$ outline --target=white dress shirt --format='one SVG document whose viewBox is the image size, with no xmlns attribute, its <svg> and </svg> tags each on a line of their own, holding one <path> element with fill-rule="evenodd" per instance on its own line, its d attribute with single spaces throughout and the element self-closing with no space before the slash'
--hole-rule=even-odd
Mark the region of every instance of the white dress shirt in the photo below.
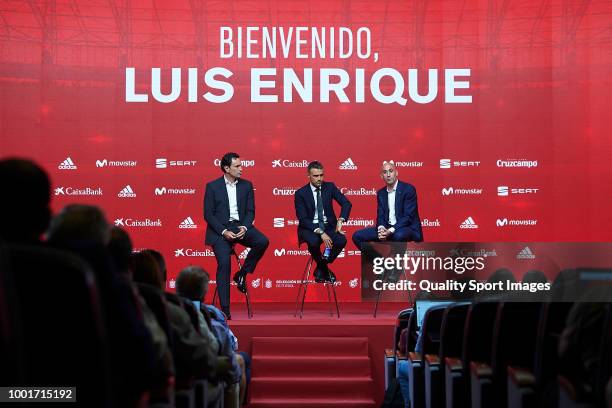
<svg viewBox="0 0 612 408">
<path fill-rule="evenodd" d="M 229 221 L 236 220 L 234 221 L 239 221 L 239 217 L 237 199 L 237 188 L 236 186 L 239 180 L 236 180 L 233 182 L 230 181 L 224 176 L 225 183 L 229 201 L 229 209 L 230 217 Z"/>
<path fill-rule="evenodd" d="M 395 204 L 396 191 L 398 183 L 397 179 L 391 191 L 387 187 L 388 201 L 389 212 L 388 217 L 390 226 L 389 230 L 392 234 L 396 229 L 392 226 L 395 225 L 397 221 L 396 217 Z M 378 226 L 378 230 L 384 229 L 384 226 Z"/>
</svg>

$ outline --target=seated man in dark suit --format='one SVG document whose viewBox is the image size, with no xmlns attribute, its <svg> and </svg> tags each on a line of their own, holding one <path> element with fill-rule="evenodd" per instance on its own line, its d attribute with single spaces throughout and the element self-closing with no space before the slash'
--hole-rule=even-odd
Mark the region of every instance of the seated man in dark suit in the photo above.
<svg viewBox="0 0 612 408">
<path fill-rule="evenodd" d="M 415 187 L 410 184 L 398 180 L 398 172 L 393 161 L 385 161 L 382 166 L 381 177 L 387 185 L 377 192 L 377 227 L 371 227 L 359 230 L 354 233 L 352 239 L 357 248 L 361 250 L 363 242 L 404 242 L 408 241 L 423 242 L 423 237 L 420 219 L 418 212 L 417 196 Z"/>
<path fill-rule="evenodd" d="M 232 277 L 241 292 L 246 293 L 246 273 L 253 273 L 259 260 L 263 255 L 269 244 L 268 238 L 253 226 L 255 214 L 255 203 L 252 183 L 241 178 L 242 171 L 241 162 L 238 154 L 229 152 L 223 156 L 220 166 L 224 176 L 209 182 L 206 186 L 204 201 L 204 215 L 207 225 L 205 242 L 213 247 L 218 266 L 216 276 L 221 307 L 226 316 L 230 320 L 230 286 L 229 279 L 231 264 L 231 250 L 233 245 L 238 243 L 251 249 L 248 254 L 240 270 Z"/>
<path fill-rule="evenodd" d="M 328 269 L 328 264 L 333 262 L 346 245 L 345 233 L 342 229 L 342 224 L 348 219 L 352 205 L 348 199 L 341 193 L 334 183 L 328 182 L 323 182 L 324 174 L 322 164 L 316 160 L 308 164 L 308 184 L 296 191 L 294 199 L 296 214 L 299 221 L 298 238 L 300 242 L 305 241 L 308 245 L 308 249 L 316 262 L 315 279 L 318 282 L 328 281 L 333 283 L 336 279 L 335 275 Z M 325 243 L 325 247 L 331 249 L 329 256 L 324 258 L 320 251 L 321 242 Z M 341 207 L 340 217 L 336 218 L 332 202 L 333 198 Z"/>
</svg>

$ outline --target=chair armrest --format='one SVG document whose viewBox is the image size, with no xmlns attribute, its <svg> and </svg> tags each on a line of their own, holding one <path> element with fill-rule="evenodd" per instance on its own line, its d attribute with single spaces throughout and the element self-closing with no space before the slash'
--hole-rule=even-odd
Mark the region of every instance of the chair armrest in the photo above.
<svg viewBox="0 0 612 408">
<path fill-rule="evenodd" d="M 426 362 L 431 366 L 432 365 L 438 365 L 440 364 L 440 360 L 438 355 L 430 354 L 426 354 L 425 357 Z"/>
<path fill-rule="evenodd" d="M 474 375 L 478 378 L 490 378 L 492 375 L 492 370 L 490 366 L 488 364 L 480 362 L 471 362 L 470 364 L 470 368 L 473 375 Z"/>
<path fill-rule="evenodd" d="M 535 377 L 532 372 L 526 369 L 516 367 L 508 366 L 507 371 L 508 376 L 513 382 L 513 383 L 520 387 L 535 386 Z"/>
<path fill-rule="evenodd" d="M 463 366 L 463 364 L 461 360 L 456 358 L 447 357 L 446 359 L 445 357 L 445 363 L 448 368 L 453 371 L 457 371 L 462 370 Z"/>
<path fill-rule="evenodd" d="M 421 362 L 422 358 L 420 354 L 415 352 L 409 352 L 408 355 L 408 360 L 412 362 Z"/>
<path fill-rule="evenodd" d="M 565 393 L 570 400 L 574 401 L 578 400 L 577 399 L 577 391 L 576 389 L 570 381 L 565 377 L 561 375 L 560 375 L 556 378 L 558 378 L 558 382 L 560 389 L 560 391 Z"/>
</svg>

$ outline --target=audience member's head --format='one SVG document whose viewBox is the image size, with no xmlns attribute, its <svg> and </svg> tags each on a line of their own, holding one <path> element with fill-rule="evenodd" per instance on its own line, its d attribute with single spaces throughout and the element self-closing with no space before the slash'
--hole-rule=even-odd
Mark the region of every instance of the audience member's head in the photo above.
<svg viewBox="0 0 612 408">
<path fill-rule="evenodd" d="M 514 276 L 510 270 L 506 268 L 500 268 L 495 271 L 491 274 L 487 280 L 488 283 L 493 283 L 510 281 L 511 282 L 516 282 L 516 280 Z"/>
<path fill-rule="evenodd" d="M 0 182 L 1 190 L 6 193 L 10 192 L 10 197 L 6 196 L 0 201 L 0 238 L 10 242 L 34 242 L 39 241 L 42 234 L 48 227 L 51 213 L 49 205 L 51 184 L 48 176 L 43 169 L 31 161 L 16 158 L 0 160 Z"/>
<path fill-rule="evenodd" d="M 148 254 L 154 258 L 158 265 L 160 273 L 160 276 L 165 287 L 165 283 L 167 280 L 167 269 L 165 260 L 162 254 L 158 251 L 154 249 L 146 249 L 140 252 Z"/>
<path fill-rule="evenodd" d="M 130 268 L 132 275 L 133 282 L 144 283 L 162 289 L 166 286 L 162 281 L 158 264 L 154 257 L 148 253 L 142 252 L 136 252 L 131 255 L 130 264 Z"/>
<path fill-rule="evenodd" d="M 544 274 L 544 273 L 538 270 L 531 270 L 527 272 L 523 275 L 522 282 L 525 283 L 547 283 L 548 281 L 547 277 Z"/>
<path fill-rule="evenodd" d="M 49 241 L 56 243 L 65 243 L 74 242 L 99 244 L 106 247 L 110 240 L 110 227 L 102 211 L 97 207 L 89 205 L 77 204 L 72 204 L 65 207 L 52 219 L 48 234 Z"/>
<path fill-rule="evenodd" d="M 129 265 L 133 247 L 132 242 L 127 232 L 123 229 L 119 227 L 112 227 L 110 234 L 110 241 L 108 246 L 110 254 L 115 266 L 117 272 L 124 274 L 129 274 Z"/>
<path fill-rule="evenodd" d="M 189 266 L 181 270 L 176 280 L 176 293 L 190 300 L 202 301 L 207 294 L 209 282 L 209 274 L 204 269 L 199 266 Z"/>
</svg>

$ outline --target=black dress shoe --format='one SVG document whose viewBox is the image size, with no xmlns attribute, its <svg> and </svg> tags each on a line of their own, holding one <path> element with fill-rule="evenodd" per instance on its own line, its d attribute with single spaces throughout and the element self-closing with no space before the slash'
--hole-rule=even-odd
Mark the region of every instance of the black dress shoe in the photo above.
<svg viewBox="0 0 612 408">
<path fill-rule="evenodd" d="M 317 267 L 315 270 L 314 274 L 315 282 L 318 283 L 323 283 L 326 281 L 326 277 L 322 270 Z"/>
<path fill-rule="evenodd" d="M 329 269 L 328 270 L 328 275 L 326 280 L 331 283 L 335 283 L 337 279 L 336 278 L 335 274 Z"/>
<path fill-rule="evenodd" d="M 247 289 L 246 278 L 246 274 L 241 271 L 239 271 L 234 275 L 233 280 L 237 285 L 238 290 L 243 293 L 246 293 Z"/>
</svg>

